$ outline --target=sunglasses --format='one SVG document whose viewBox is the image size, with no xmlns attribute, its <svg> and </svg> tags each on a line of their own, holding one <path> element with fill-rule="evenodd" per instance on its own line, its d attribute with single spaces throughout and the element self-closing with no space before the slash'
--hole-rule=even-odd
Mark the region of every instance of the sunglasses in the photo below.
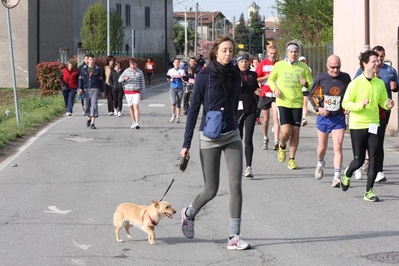
<svg viewBox="0 0 399 266">
<path fill-rule="evenodd" d="M 342 67 L 340 66 L 329 66 L 329 68 L 334 69 L 339 69 Z"/>
</svg>

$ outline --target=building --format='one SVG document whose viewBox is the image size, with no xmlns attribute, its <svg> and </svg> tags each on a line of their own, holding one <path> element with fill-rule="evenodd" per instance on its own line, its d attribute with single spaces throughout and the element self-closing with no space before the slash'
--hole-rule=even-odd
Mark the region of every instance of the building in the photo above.
<svg viewBox="0 0 399 266">
<path fill-rule="evenodd" d="M 222 12 L 218 11 L 208 11 L 188 12 L 180 11 L 178 12 L 173 12 L 173 18 L 174 24 L 178 23 L 184 27 L 185 25 L 185 16 L 187 16 L 187 26 L 195 31 L 195 27 L 196 21 L 198 22 L 197 27 L 197 36 L 199 40 L 206 40 L 211 41 L 215 40 L 217 36 L 221 35 L 228 34 L 229 30 L 232 26 L 229 20 L 224 16 Z"/>
<path fill-rule="evenodd" d="M 38 87 L 36 80 L 36 66 L 39 62 L 54 61 L 59 58 L 59 48 L 65 48 L 69 49 L 69 58 L 77 54 L 77 50 L 81 45 L 80 31 L 83 18 L 88 6 L 100 0 L 30 0 L 20 2 L 16 7 L 10 10 L 17 87 Z M 115 10 L 121 15 L 125 25 L 125 31 L 124 50 L 131 51 L 132 29 L 135 29 L 135 52 L 168 52 L 173 58 L 174 54 L 172 32 L 173 22 L 173 0 L 162 1 L 156 0 L 114 0 L 109 2 L 111 9 Z M 6 12 L 0 12 L 0 18 L 2 22 L 0 26 L 0 54 L 6 59 L 10 58 L 6 16 Z M 10 68 L 10 63 L 4 62 L 0 67 L 0 87 L 13 87 Z M 101 0 L 105 8 L 108 0 Z"/>
<path fill-rule="evenodd" d="M 386 62 L 392 65 L 397 71 L 399 67 L 398 63 L 399 24 L 397 20 L 397 14 L 399 14 L 399 1 L 395 0 L 354 0 L 350 1 L 344 0 L 334 0 L 334 19 L 333 23 L 334 31 L 334 54 L 340 56 L 342 65 L 341 70 L 348 73 L 353 78 L 359 67 L 359 62 L 358 57 L 360 53 L 377 45 L 383 46 L 386 51 Z M 395 107 L 393 108 L 387 129 L 387 134 L 397 136 L 398 132 L 398 108 L 399 106 L 398 93 L 393 93 L 393 99 L 395 103 Z"/>
</svg>

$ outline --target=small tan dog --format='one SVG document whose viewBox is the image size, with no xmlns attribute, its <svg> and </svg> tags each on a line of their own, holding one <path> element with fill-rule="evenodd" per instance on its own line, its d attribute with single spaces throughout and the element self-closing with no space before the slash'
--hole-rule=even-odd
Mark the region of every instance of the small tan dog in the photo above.
<svg viewBox="0 0 399 266">
<path fill-rule="evenodd" d="M 120 230 L 124 227 L 126 231 L 128 239 L 132 238 L 128 229 L 133 226 L 141 229 L 148 234 L 148 242 L 151 244 L 155 244 L 155 235 L 154 231 L 155 227 L 163 217 L 168 217 L 170 220 L 176 212 L 167 201 L 160 201 L 160 202 L 152 200 L 152 204 L 148 206 L 141 206 L 131 203 L 123 203 L 118 206 L 114 214 L 114 223 L 116 240 L 120 243 L 123 242 L 119 235 Z"/>
</svg>

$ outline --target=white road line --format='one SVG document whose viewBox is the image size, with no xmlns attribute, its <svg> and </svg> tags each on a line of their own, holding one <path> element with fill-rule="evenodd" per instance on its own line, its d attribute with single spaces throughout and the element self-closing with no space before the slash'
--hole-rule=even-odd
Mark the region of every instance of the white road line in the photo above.
<svg viewBox="0 0 399 266">
<path fill-rule="evenodd" d="M 12 162 L 21 154 L 31 145 L 40 137 L 45 133 L 52 127 L 60 122 L 64 119 L 67 119 L 65 118 L 61 119 L 60 119 L 57 121 L 48 125 L 48 126 L 43 129 L 33 137 L 30 138 L 25 144 L 21 146 L 15 154 L 7 158 L 7 159 L 0 163 L 0 171 L 1 171 L 8 165 Z"/>
</svg>

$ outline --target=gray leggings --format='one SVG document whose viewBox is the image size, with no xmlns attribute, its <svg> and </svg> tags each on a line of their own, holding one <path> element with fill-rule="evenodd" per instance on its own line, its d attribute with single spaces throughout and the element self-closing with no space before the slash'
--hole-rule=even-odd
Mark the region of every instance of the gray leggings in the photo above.
<svg viewBox="0 0 399 266">
<path fill-rule="evenodd" d="M 220 167 L 222 150 L 224 152 L 229 178 L 230 202 L 229 206 L 230 218 L 241 218 L 242 202 L 242 179 L 243 157 L 243 150 L 241 141 L 239 138 L 238 141 L 228 142 L 217 147 L 209 148 L 200 147 L 200 157 L 204 181 L 204 190 L 196 197 L 192 203 L 192 207 L 197 210 L 200 210 L 203 206 L 217 195 L 220 181 Z"/>
<path fill-rule="evenodd" d="M 170 97 L 172 105 L 172 106 L 176 106 L 177 108 L 181 108 L 181 103 L 183 95 L 183 89 L 176 89 L 170 88 Z"/>
</svg>

